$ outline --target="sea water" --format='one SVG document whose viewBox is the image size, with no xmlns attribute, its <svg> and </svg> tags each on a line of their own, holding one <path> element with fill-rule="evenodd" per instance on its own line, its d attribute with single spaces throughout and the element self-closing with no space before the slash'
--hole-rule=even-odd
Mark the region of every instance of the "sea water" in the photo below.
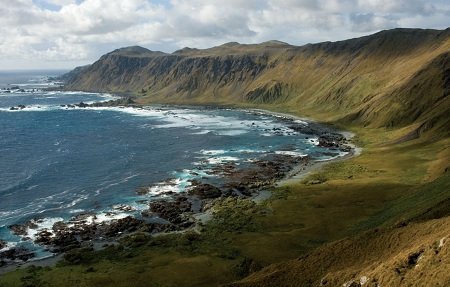
<svg viewBox="0 0 450 287">
<path fill-rule="evenodd" d="M 270 154 L 284 154 L 294 156 L 309 156 L 313 159 L 322 160 L 341 155 L 337 152 L 317 146 L 317 139 L 313 136 L 299 133 L 289 128 L 289 123 L 277 116 L 246 110 L 215 108 L 163 106 L 150 106 L 141 108 L 123 107 L 67 108 L 67 104 L 99 102 L 118 98 L 111 94 L 57 91 L 46 91 L 42 89 L 60 85 L 51 81 L 44 73 L 29 75 L 18 73 L 0 78 L 0 239 L 8 242 L 7 248 L 21 244 L 39 251 L 41 257 L 46 254 L 31 242 L 34 236 L 42 228 L 51 228 L 54 222 L 65 220 L 82 212 L 95 212 L 99 221 L 125 217 L 129 214 L 115 210 L 118 205 L 126 204 L 132 207 L 136 214 L 149 207 L 144 201 L 165 196 L 166 191 L 183 192 L 190 184 L 190 180 L 214 177 L 208 170 L 218 165 L 231 162 L 242 166 Z M 30 240 L 11 234 L 8 225 L 23 223 L 32 219 L 40 219 L 37 229 L 28 231 L 27 236 Z M 149 186 L 147 195 L 138 195 L 135 190 L 141 186 Z M 11 110 L 19 105 L 25 105 L 23 109 Z M 307 125 L 307 123 L 297 120 L 296 124 Z"/>
</svg>

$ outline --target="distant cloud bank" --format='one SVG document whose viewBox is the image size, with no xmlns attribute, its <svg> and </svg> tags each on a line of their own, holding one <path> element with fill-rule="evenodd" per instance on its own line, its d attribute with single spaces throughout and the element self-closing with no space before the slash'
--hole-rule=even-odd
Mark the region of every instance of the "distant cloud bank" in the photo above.
<svg viewBox="0 0 450 287">
<path fill-rule="evenodd" d="M 4 3 L 0 7 L 0 69 L 47 68 L 68 68 L 92 62 L 102 54 L 119 47 L 133 45 L 141 45 L 150 49 L 170 52 L 186 46 L 204 48 L 232 41 L 247 43 L 254 43 L 275 39 L 298 45 L 313 42 L 351 38 L 395 27 L 446 28 L 450 25 L 450 2 L 446 0 L 427 1 L 419 0 L 224 0 L 149 0 L 119 0 L 0 0 Z"/>
</svg>

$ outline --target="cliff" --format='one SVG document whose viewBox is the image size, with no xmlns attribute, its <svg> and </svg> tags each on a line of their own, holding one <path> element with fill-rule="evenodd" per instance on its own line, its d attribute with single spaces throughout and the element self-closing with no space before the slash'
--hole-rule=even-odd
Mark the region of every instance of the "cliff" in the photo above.
<svg viewBox="0 0 450 287">
<path fill-rule="evenodd" d="M 450 30 L 394 29 L 359 38 L 342 41 L 311 44 L 299 47 L 276 41 L 247 45 L 234 42 L 204 50 L 185 48 L 170 54 L 151 51 L 141 47 L 131 47 L 119 49 L 105 55 L 90 66 L 76 69 L 66 77 L 67 82 L 66 89 L 92 91 L 125 92 L 137 94 L 141 103 L 234 104 L 260 106 L 268 105 L 323 120 L 373 127 L 395 128 L 408 127 L 400 140 L 413 139 L 430 130 L 435 130 L 434 136 L 445 137 L 449 136 L 447 108 L 450 104 L 449 92 L 450 80 Z"/>
</svg>

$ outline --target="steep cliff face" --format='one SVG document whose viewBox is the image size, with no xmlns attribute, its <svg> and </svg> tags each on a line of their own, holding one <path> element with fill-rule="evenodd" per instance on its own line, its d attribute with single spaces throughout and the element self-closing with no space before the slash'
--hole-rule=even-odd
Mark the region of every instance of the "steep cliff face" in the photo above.
<svg viewBox="0 0 450 287">
<path fill-rule="evenodd" d="M 170 54 L 155 52 L 139 47 L 130 47 L 116 50 L 103 56 L 95 63 L 72 73 L 67 79 L 67 89 L 95 91 L 130 92 L 137 94 L 141 102 L 208 104 L 242 104 L 279 106 L 291 111 L 315 117 L 322 120 L 339 121 L 374 127 L 410 127 L 409 139 L 430 130 L 436 130 L 448 137 L 448 118 L 444 106 L 450 106 L 449 89 L 449 70 L 450 30 L 394 29 L 359 38 L 336 42 L 327 42 L 296 47 L 282 42 L 274 41 L 249 45 L 230 43 L 204 50 L 185 48 Z"/>
</svg>

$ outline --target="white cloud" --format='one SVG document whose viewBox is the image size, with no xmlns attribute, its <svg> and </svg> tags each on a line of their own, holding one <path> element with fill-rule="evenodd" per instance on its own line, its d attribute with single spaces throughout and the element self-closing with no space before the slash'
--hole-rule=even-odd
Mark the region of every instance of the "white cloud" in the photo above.
<svg viewBox="0 0 450 287">
<path fill-rule="evenodd" d="M 353 31 L 362 32 L 368 32 L 396 27 L 397 24 L 393 18 L 382 16 L 371 13 L 367 14 L 354 14 L 350 16 Z"/>
<path fill-rule="evenodd" d="M 130 0 L 113 1 L 105 0 L 0 0 L 0 69 L 17 68 L 70 67 L 95 61 L 101 54 L 122 46 L 139 44 L 155 50 L 163 50 L 167 52 L 186 46 L 193 46 L 203 48 L 231 41 L 253 43 L 276 39 L 296 44 L 329 40 L 338 40 L 362 35 L 393 27 L 447 28 L 450 24 L 450 3 L 446 0 L 427 1 L 423 0 L 229 0 Z"/>
<path fill-rule="evenodd" d="M 62 6 L 71 4 L 75 4 L 77 2 L 74 0 L 46 0 L 47 3 L 59 6 Z"/>
</svg>

